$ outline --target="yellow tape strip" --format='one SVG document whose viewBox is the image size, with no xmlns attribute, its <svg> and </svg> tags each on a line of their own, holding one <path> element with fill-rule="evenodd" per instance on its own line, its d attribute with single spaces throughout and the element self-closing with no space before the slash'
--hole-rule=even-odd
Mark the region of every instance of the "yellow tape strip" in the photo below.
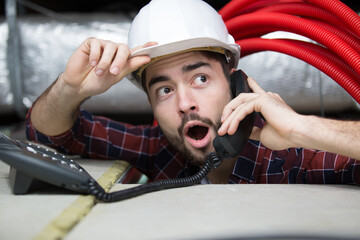
<svg viewBox="0 0 360 240">
<path fill-rule="evenodd" d="M 44 240 L 61 239 L 79 222 L 87 215 L 96 204 L 96 198 L 90 195 L 85 196 L 81 196 L 76 200 L 68 207 L 56 218 L 47 225 L 34 239 L 37 240 Z M 115 161 L 115 163 L 97 180 L 100 185 L 108 192 L 125 172 L 129 166 L 128 162 L 120 161 Z"/>
</svg>

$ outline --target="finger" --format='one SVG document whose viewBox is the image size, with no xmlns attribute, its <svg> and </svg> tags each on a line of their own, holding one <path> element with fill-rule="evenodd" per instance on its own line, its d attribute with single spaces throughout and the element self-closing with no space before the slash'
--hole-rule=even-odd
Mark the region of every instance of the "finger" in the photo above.
<svg viewBox="0 0 360 240">
<path fill-rule="evenodd" d="M 254 110 L 254 105 L 253 101 L 252 101 L 241 104 L 237 107 L 224 122 L 220 128 L 219 127 L 218 133 L 219 135 L 223 135 L 227 133 L 231 135 L 235 133 L 236 132 L 240 122 L 248 115 L 252 113 Z"/>
<path fill-rule="evenodd" d="M 230 114 L 224 121 L 218 131 L 219 135 L 223 135 L 227 133 L 229 133 L 228 132 L 230 128 L 232 123 L 236 117 L 237 113 L 238 115 L 241 107 L 242 109 L 242 107 L 240 104 L 238 107 L 233 110 Z"/>
<path fill-rule="evenodd" d="M 129 56 L 130 52 L 130 51 L 127 45 L 123 44 L 118 44 L 116 54 L 114 59 L 111 65 L 110 69 L 110 73 L 114 75 L 118 75 L 124 67 L 125 66 Z"/>
<path fill-rule="evenodd" d="M 249 86 L 253 91 L 255 93 L 265 93 L 265 92 L 258 84 L 253 78 L 249 77 L 248 77 L 247 81 L 248 81 Z"/>
<path fill-rule="evenodd" d="M 140 67 L 141 66 L 151 61 L 150 57 L 143 55 L 144 56 L 139 56 L 128 59 L 128 60 L 125 65 L 120 71 L 118 75 L 116 75 L 115 82 L 118 82 L 130 73 L 134 71 Z M 114 75 L 113 73 L 112 75 Z"/>
<path fill-rule="evenodd" d="M 99 62 L 102 50 L 101 47 L 101 43 L 99 39 L 91 38 L 89 39 L 88 39 L 87 43 L 89 50 L 89 62 L 91 66 L 95 67 L 98 63 Z"/>
<path fill-rule="evenodd" d="M 144 44 L 133 48 L 132 50 L 131 48 L 130 54 L 132 54 L 134 52 L 143 48 L 145 48 L 157 45 L 159 43 L 155 42 L 148 42 Z"/>
<path fill-rule="evenodd" d="M 226 119 L 222 124 L 220 128 L 218 129 L 218 133 L 220 136 L 224 135 L 229 132 L 228 131 L 236 113 L 236 108 Z"/>
<path fill-rule="evenodd" d="M 224 122 L 227 118 L 239 105 L 244 103 L 245 102 L 250 101 L 257 97 L 259 95 L 252 93 L 242 93 L 228 103 L 224 108 L 223 113 L 221 118 L 221 122 Z"/>
<path fill-rule="evenodd" d="M 232 103 L 231 101 L 230 103 L 226 105 L 223 111 L 221 118 L 221 123 L 223 123 L 230 115 L 235 109 L 236 108 Z"/>
<path fill-rule="evenodd" d="M 95 71 L 96 75 L 101 76 L 102 76 L 107 69 L 109 69 L 110 66 L 114 58 L 117 51 L 117 45 L 114 43 L 106 41 L 105 44 L 103 41 L 103 52 L 101 56 L 100 60 L 97 66 Z"/>
<path fill-rule="evenodd" d="M 235 133 L 237 130 L 241 121 L 244 120 L 245 117 L 253 112 L 254 112 L 254 108 L 252 104 L 250 103 L 248 103 L 246 104 L 240 108 L 237 109 L 236 114 L 235 114 L 233 119 L 230 123 L 229 129 L 228 129 L 227 133 L 231 135 Z"/>
<path fill-rule="evenodd" d="M 253 112 L 253 104 L 250 102 L 249 102 L 236 109 L 234 112 L 232 120 L 231 120 L 228 128 L 227 133 L 231 135 L 235 133 L 237 131 L 239 124 L 245 117 Z"/>
<path fill-rule="evenodd" d="M 146 55 L 142 55 L 140 56 L 132 57 L 128 60 L 127 67 L 127 72 L 129 73 L 134 71 L 140 67 L 141 66 L 150 62 L 151 60 L 152 59 L 148 56 Z"/>
<path fill-rule="evenodd" d="M 149 62 L 150 58 L 149 57 L 144 55 L 142 56 L 128 57 L 132 55 L 130 54 L 133 52 L 140 49 L 155 45 L 157 45 L 157 42 L 148 42 L 140 46 L 138 46 L 130 50 L 129 49 L 127 45 L 119 45 L 119 47 L 116 56 L 110 69 L 110 72 L 115 75 L 117 75 L 121 73 L 125 76 L 129 73 L 136 70 L 137 69 L 141 66 Z"/>
</svg>

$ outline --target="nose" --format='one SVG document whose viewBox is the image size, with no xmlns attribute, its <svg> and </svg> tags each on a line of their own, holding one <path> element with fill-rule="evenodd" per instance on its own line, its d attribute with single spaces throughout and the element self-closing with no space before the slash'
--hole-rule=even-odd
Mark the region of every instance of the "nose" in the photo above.
<svg viewBox="0 0 360 240">
<path fill-rule="evenodd" d="M 196 100 L 195 97 L 191 91 L 191 90 L 182 89 L 178 89 L 177 93 L 178 107 L 179 114 L 182 115 L 197 111 L 198 109 L 198 105 Z"/>
</svg>

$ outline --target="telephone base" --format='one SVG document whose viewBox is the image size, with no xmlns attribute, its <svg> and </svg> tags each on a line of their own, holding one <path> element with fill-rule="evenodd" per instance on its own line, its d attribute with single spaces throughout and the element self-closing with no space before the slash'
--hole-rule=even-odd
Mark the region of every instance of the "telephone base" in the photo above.
<svg viewBox="0 0 360 240">
<path fill-rule="evenodd" d="M 9 174 L 10 182 L 12 190 L 14 194 L 24 194 L 28 192 L 32 183 L 34 180 L 34 178 L 25 173 L 18 170 L 11 166 Z"/>
</svg>

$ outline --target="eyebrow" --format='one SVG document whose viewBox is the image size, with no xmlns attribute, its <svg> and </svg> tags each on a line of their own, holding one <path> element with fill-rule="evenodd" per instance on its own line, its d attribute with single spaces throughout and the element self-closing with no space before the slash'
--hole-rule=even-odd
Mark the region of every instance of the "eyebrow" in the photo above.
<svg viewBox="0 0 360 240">
<path fill-rule="evenodd" d="M 183 72 L 184 73 L 192 71 L 196 69 L 204 66 L 212 68 L 210 67 L 212 66 L 208 63 L 200 61 L 201 62 L 198 62 L 196 63 L 183 66 L 182 70 Z"/>
<path fill-rule="evenodd" d="M 152 85 L 157 84 L 155 83 L 169 81 L 170 79 L 169 77 L 165 76 L 159 76 L 151 78 L 148 85 L 148 89 L 150 89 Z"/>
<path fill-rule="evenodd" d="M 212 68 L 210 67 L 212 66 L 208 63 L 200 61 L 201 62 L 199 62 L 192 64 L 186 65 L 182 67 L 182 72 L 185 73 L 192 71 L 196 69 L 204 66 Z M 162 76 L 164 75 L 160 76 L 159 76 L 151 78 L 149 82 L 148 87 L 150 89 L 152 85 L 157 84 L 155 83 L 168 81 L 171 79 L 167 76 Z"/>
</svg>

